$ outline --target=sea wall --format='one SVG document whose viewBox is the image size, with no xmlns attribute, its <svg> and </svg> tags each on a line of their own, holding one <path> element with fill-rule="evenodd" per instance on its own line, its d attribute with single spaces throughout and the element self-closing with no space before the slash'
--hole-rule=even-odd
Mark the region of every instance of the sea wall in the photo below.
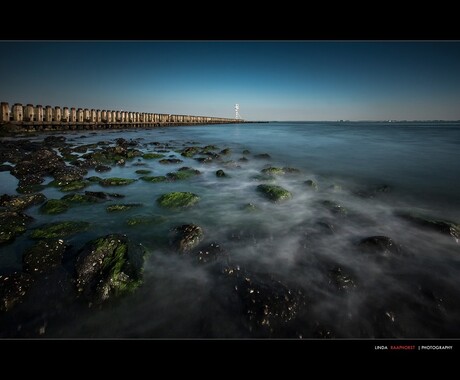
<svg viewBox="0 0 460 380">
<path fill-rule="evenodd" d="M 9 127 L 7 129 L 13 131 L 63 130 L 72 129 L 100 129 L 150 127 L 176 125 L 214 124 L 233 123 L 241 123 L 245 120 L 237 119 L 204 116 L 182 115 L 137 112 L 118 110 L 108 110 L 73 108 L 54 106 L 56 107 L 28 104 L 24 106 L 16 102 L 11 108 L 7 102 L 1 102 L 0 125 Z"/>
</svg>

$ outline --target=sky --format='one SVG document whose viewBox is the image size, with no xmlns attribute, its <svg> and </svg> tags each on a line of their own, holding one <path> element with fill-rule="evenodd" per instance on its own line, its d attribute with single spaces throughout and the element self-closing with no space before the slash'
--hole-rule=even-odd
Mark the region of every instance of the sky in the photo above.
<svg viewBox="0 0 460 380">
<path fill-rule="evenodd" d="M 0 101 L 15 103 L 102 109 L 225 117 L 234 117 L 234 104 L 239 103 L 241 117 L 248 120 L 431 120 L 435 119 L 460 120 L 460 42 L 452 41 L 240 41 L 0 41 Z"/>
</svg>

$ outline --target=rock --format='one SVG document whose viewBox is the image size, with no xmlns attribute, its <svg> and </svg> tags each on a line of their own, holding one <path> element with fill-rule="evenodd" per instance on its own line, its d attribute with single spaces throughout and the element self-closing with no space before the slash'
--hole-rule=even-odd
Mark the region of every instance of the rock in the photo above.
<svg viewBox="0 0 460 380">
<path fill-rule="evenodd" d="M 72 183 L 81 181 L 86 173 L 87 175 L 87 170 L 82 168 L 67 166 L 63 166 L 53 172 L 54 181 L 53 181 L 56 186 L 63 186 Z"/>
<path fill-rule="evenodd" d="M 163 158 L 164 156 L 163 154 L 151 153 L 147 153 L 142 155 L 142 158 L 147 159 L 156 159 Z"/>
<path fill-rule="evenodd" d="M 318 189 L 318 186 L 316 182 L 314 180 L 308 179 L 310 180 L 306 180 L 305 183 L 308 187 L 315 191 L 319 190 Z"/>
<path fill-rule="evenodd" d="M 342 187 L 340 185 L 334 184 L 330 186 L 326 189 L 333 192 L 338 192 L 342 191 Z"/>
<path fill-rule="evenodd" d="M 227 155 L 231 154 L 231 152 L 230 148 L 226 148 L 222 150 L 221 150 L 219 154 L 222 155 Z"/>
<path fill-rule="evenodd" d="M 208 164 L 212 162 L 213 162 L 213 158 L 211 157 L 197 157 L 199 158 L 195 158 L 195 160 L 203 164 Z"/>
<path fill-rule="evenodd" d="M 45 239 L 62 238 L 79 233 L 85 231 L 90 227 L 90 223 L 86 222 L 64 221 L 54 223 L 46 224 L 34 229 L 30 236 L 34 239 Z"/>
<path fill-rule="evenodd" d="M 358 244 L 358 248 L 364 253 L 377 254 L 382 254 L 383 256 L 387 256 L 395 254 L 397 255 L 401 253 L 401 249 L 391 238 L 384 236 L 372 236 L 360 240 Z"/>
<path fill-rule="evenodd" d="M 258 186 L 257 187 L 257 191 L 261 193 L 263 195 L 268 199 L 272 201 L 277 202 L 285 200 L 292 198 L 292 194 L 287 190 L 280 186 L 276 185 L 271 185 L 263 184 Z"/>
<path fill-rule="evenodd" d="M 95 171 L 98 172 L 106 172 L 111 170 L 111 167 L 103 165 L 99 165 L 95 167 Z"/>
<path fill-rule="evenodd" d="M 222 170 L 217 170 L 215 174 L 216 174 L 216 177 L 227 177 L 226 173 Z"/>
<path fill-rule="evenodd" d="M 396 215 L 420 227 L 430 230 L 438 232 L 444 235 L 451 236 L 458 244 L 460 237 L 460 224 L 456 222 L 441 219 L 437 219 L 429 216 L 413 213 L 400 212 Z"/>
<path fill-rule="evenodd" d="M 261 154 L 258 154 L 254 155 L 254 158 L 259 159 L 271 159 L 271 156 L 269 154 L 265 153 Z"/>
<path fill-rule="evenodd" d="M 289 167 L 285 167 L 281 169 L 287 174 L 300 174 L 301 172 L 300 170 L 295 168 Z"/>
<path fill-rule="evenodd" d="M 176 158 L 170 158 L 168 159 L 163 159 L 159 160 L 159 163 L 164 164 L 176 164 L 181 163 L 184 161 Z"/>
<path fill-rule="evenodd" d="M 13 241 L 16 237 L 22 234 L 26 231 L 26 226 L 34 220 L 33 218 L 27 215 L 20 212 L 12 211 L 4 211 L 0 213 L 0 244 L 8 243 Z"/>
<path fill-rule="evenodd" d="M 63 255 L 67 247 L 62 239 L 51 239 L 47 240 L 40 240 L 33 246 L 29 248 L 24 252 L 22 257 L 23 267 L 23 271 L 32 275 L 47 273 L 60 266 Z"/>
<path fill-rule="evenodd" d="M 15 272 L 11 274 L 0 275 L 0 311 L 5 312 L 11 310 L 17 303 L 21 302 L 27 291 L 32 283 L 32 277 L 26 273 Z"/>
<path fill-rule="evenodd" d="M 381 194 L 388 193 L 391 191 L 391 187 L 387 185 L 383 184 L 384 185 L 379 185 L 368 189 L 362 190 L 355 192 L 355 195 L 365 198 L 373 198 L 378 195 Z"/>
<path fill-rule="evenodd" d="M 180 152 L 182 156 L 190 158 L 192 157 L 199 152 L 199 148 L 195 147 L 187 147 L 180 151 Z"/>
<path fill-rule="evenodd" d="M 93 183 L 98 183 L 103 179 L 100 177 L 96 176 L 93 176 L 86 178 L 87 181 Z"/>
<path fill-rule="evenodd" d="M 238 162 L 242 162 L 245 163 L 249 161 L 246 157 L 242 157 L 238 159 Z"/>
<path fill-rule="evenodd" d="M 266 174 L 258 174 L 253 176 L 252 175 L 252 179 L 255 181 L 264 182 L 273 182 L 277 179 L 274 176 Z"/>
<path fill-rule="evenodd" d="M 260 211 L 260 210 L 257 206 L 252 203 L 249 203 L 245 204 L 242 208 L 243 210 L 252 212 L 256 211 Z"/>
<path fill-rule="evenodd" d="M 157 202 L 161 207 L 173 209 L 190 207 L 196 204 L 200 200 L 199 196 L 193 193 L 189 192 L 171 192 L 161 195 L 157 200 Z"/>
<path fill-rule="evenodd" d="M 180 253 L 186 253 L 190 251 L 198 245 L 203 238 L 203 232 L 202 228 L 198 226 L 193 224 L 183 225 L 176 227 L 172 230 L 173 234 L 171 241 L 172 246 Z"/>
<path fill-rule="evenodd" d="M 128 185 L 136 181 L 135 179 L 119 178 L 113 177 L 111 178 L 101 179 L 99 183 L 102 186 L 117 186 Z"/>
<path fill-rule="evenodd" d="M 43 194 L 39 193 L 37 194 L 17 196 L 12 196 L 5 194 L 0 197 L 0 206 L 8 209 L 14 211 L 20 211 L 30 207 L 36 205 L 40 204 L 46 201 L 46 197 Z"/>
<path fill-rule="evenodd" d="M 69 194 L 62 197 L 61 200 L 67 203 L 67 204 L 72 203 L 97 203 L 102 202 L 109 198 L 101 198 L 91 195 L 76 193 L 73 194 Z"/>
<path fill-rule="evenodd" d="M 112 234 L 88 242 L 78 253 L 76 267 L 76 283 L 78 292 L 89 301 L 98 303 L 103 302 L 111 298 L 123 295 L 132 292 L 142 284 L 142 269 L 145 251 L 141 245 L 134 244 L 124 235 L 116 234 Z"/>
<path fill-rule="evenodd" d="M 97 192 L 85 191 L 85 195 L 97 198 L 101 200 L 107 200 L 110 198 L 124 198 L 125 196 L 121 194 L 113 193 Z"/>
<path fill-rule="evenodd" d="M 197 170 L 189 168 L 181 168 L 176 172 L 167 173 L 167 177 L 171 180 L 183 180 L 188 179 L 197 175 L 199 175 L 202 173 L 198 170 Z"/>
<path fill-rule="evenodd" d="M 348 210 L 341 205 L 336 202 L 328 200 L 325 200 L 320 203 L 331 212 L 335 214 L 347 215 L 348 211 Z"/>
<path fill-rule="evenodd" d="M 193 256 L 198 262 L 203 263 L 207 263 L 216 261 L 222 258 L 226 258 L 229 256 L 219 243 L 213 242 L 201 247 L 196 249 L 191 252 L 191 256 Z"/>
<path fill-rule="evenodd" d="M 50 199 L 44 204 L 40 207 L 40 212 L 45 214 L 49 214 L 51 215 L 63 213 L 67 211 L 69 207 L 68 203 L 64 200 L 56 199 Z"/>
<path fill-rule="evenodd" d="M 47 136 L 43 141 L 45 145 L 50 145 L 48 146 L 56 147 L 64 145 L 66 141 L 66 138 L 63 136 Z"/>
<path fill-rule="evenodd" d="M 211 151 L 220 149 L 217 146 L 213 145 L 209 145 L 205 146 L 202 150 L 201 153 L 206 154 L 204 153 L 209 153 Z"/>
<path fill-rule="evenodd" d="M 45 188 L 45 186 L 41 185 L 23 185 L 16 188 L 16 191 L 21 194 L 32 194 L 40 192 L 44 190 Z"/>
<path fill-rule="evenodd" d="M 129 210 L 135 207 L 140 207 L 144 205 L 140 203 L 131 203 L 129 204 L 114 204 L 106 207 L 106 211 L 109 212 L 113 212 L 124 211 Z"/>
<path fill-rule="evenodd" d="M 163 223 L 168 219 L 164 217 L 159 215 L 155 215 L 157 216 L 137 216 L 126 220 L 126 224 L 129 226 L 152 224 L 154 225 Z"/>
<path fill-rule="evenodd" d="M 167 181 L 169 179 L 165 176 L 143 176 L 138 179 L 140 179 L 147 182 L 151 182 L 154 183 Z"/>
<path fill-rule="evenodd" d="M 14 167 L 10 165 L 5 164 L 1 164 L 3 165 L 0 165 L 0 172 L 2 172 L 11 171 Z"/>
<path fill-rule="evenodd" d="M 285 172 L 282 168 L 274 167 L 267 167 L 269 168 L 262 169 L 261 172 L 266 175 L 284 175 L 285 173 Z"/>
<path fill-rule="evenodd" d="M 11 170 L 11 174 L 18 178 L 28 175 L 33 174 L 38 174 L 41 176 L 50 175 L 59 168 L 65 166 L 65 163 L 63 159 L 57 155 L 56 151 L 49 149 L 43 148 L 33 152 L 32 152 L 24 156 L 21 161 L 17 163 L 15 167 Z"/>
<path fill-rule="evenodd" d="M 336 289 L 341 292 L 349 292 L 357 287 L 356 281 L 353 276 L 343 271 L 342 267 L 337 266 L 329 270 L 328 274 L 329 278 L 329 283 Z"/>
<path fill-rule="evenodd" d="M 138 174 L 144 175 L 149 174 L 153 171 L 145 169 L 138 169 L 140 170 L 136 170 L 135 173 Z"/>
<path fill-rule="evenodd" d="M 250 330 L 262 331 L 267 330 L 272 333 L 279 327 L 284 325 L 294 319 L 298 313 L 306 304 L 306 299 L 302 291 L 298 289 L 291 289 L 280 281 L 275 279 L 269 275 L 260 275 L 244 271 L 234 271 L 233 276 L 237 282 L 234 288 L 242 304 L 243 310 L 243 315 L 247 318 Z"/>
<path fill-rule="evenodd" d="M 65 185 L 60 187 L 60 191 L 64 192 L 68 192 L 73 191 L 80 190 L 88 186 L 89 184 L 89 182 L 85 181 L 73 181 L 75 182 L 71 182 Z"/>
<path fill-rule="evenodd" d="M 242 154 L 245 155 L 249 155 L 250 153 L 250 151 L 246 149 L 244 150 L 243 150 Z"/>
<path fill-rule="evenodd" d="M 42 184 L 45 180 L 45 178 L 40 174 L 29 174 L 24 176 L 20 177 L 19 181 L 18 186 L 23 187 L 25 186 L 36 185 Z"/>
</svg>

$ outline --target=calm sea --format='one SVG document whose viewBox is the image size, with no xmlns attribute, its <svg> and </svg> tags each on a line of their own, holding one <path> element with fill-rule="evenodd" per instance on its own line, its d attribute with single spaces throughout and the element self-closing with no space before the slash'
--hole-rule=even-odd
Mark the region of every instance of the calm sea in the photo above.
<svg viewBox="0 0 460 380">
<path fill-rule="evenodd" d="M 108 188 L 93 184 L 84 190 L 117 192 L 126 195 L 121 203 L 142 203 L 143 207 L 117 213 L 107 213 L 107 203 L 77 207 L 58 215 L 41 215 L 36 207 L 26 210 L 36 220 L 31 228 L 45 223 L 63 220 L 90 221 L 91 229 L 68 239 L 67 243 L 78 248 L 92 238 L 116 232 L 127 234 L 133 241 L 143 244 L 148 251 L 144 268 L 144 283 L 134 294 L 112 302 L 102 308 L 72 307 L 70 312 L 57 301 L 42 301 L 43 309 L 31 302 L 30 310 L 19 315 L 18 325 L 46 325 L 45 337 L 324 337 L 460 337 L 460 246 L 452 237 L 415 226 L 397 216 L 400 211 L 416 212 L 436 218 L 460 222 L 460 124 L 411 123 L 280 122 L 274 123 L 160 128 L 147 130 L 62 133 L 73 146 L 120 138 L 138 141 L 140 150 L 151 153 L 158 147 L 150 142 L 169 143 L 167 155 L 176 156 L 185 162 L 163 166 L 156 160 L 135 159 L 106 173 L 89 172 L 87 176 L 138 178 L 137 169 L 152 169 L 152 175 L 163 175 L 184 166 L 200 169 L 202 174 L 191 179 L 167 183 L 150 183 L 139 180 L 132 185 Z M 193 222 L 203 228 L 206 242 L 217 242 L 227 251 L 232 262 L 252 273 L 268 274 L 305 294 L 306 304 L 296 315 L 293 321 L 280 324 L 275 331 L 265 330 L 254 332 L 244 313 L 234 312 L 231 303 L 239 302 L 230 289 L 218 284 L 215 273 L 207 268 L 168 251 L 164 239 L 172 227 Z M 276 177 L 275 183 L 289 190 L 294 197 L 277 205 L 266 200 L 255 190 L 259 182 L 253 178 L 266 166 L 297 168 L 301 173 Z M 382 260 L 359 251 L 357 245 L 361 239 L 376 235 L 390 237 L 405 253 Z M 198 206 L 182 211 L 170 211 L 159 208 L 155 200 L 162 194 L 170 191 L 191 191 L 202 198 Z M 0 247 L 0 266 L 2 270 L 21 269 L 23 251 L 34 243 L 26 232 L 12 244 Z M 177 151 L 187 146 L 203 146 L 216 145 L 219 149 L 230 148 L 231 152 L 222 162 L 202 164 L 191 158 L 181 157 Z M 125 221 L 132 216 L 165 216 L 164 222 L 157 225 L 128 226 Z M 0 193 L 16 194 L 17 180 L 7 172 L 0 172 Z M 347 210 L 347 215 L 333 214 L 321 203 L 325 200 L 334 201 Z M 14 324 L 9 319 L 2 328 L 3 336 L 22 336 L 20 331 L 12 331 Z M 324 221 L 332 226 L 333 232 L 318 235 L 315 226 Z M 49 199 L 62 197 L 65 193 L 51 187 L 42 191 Z M 388 190 L 365 198 L 359 194 L 384 186 Z M 308 178 L 318 183 L 318 191 L 311 190 L 304 184 Z M 338 269 L 343 274 L 340 285 L 330 272 Z M 222 168 L 230 178 L 216 178 L 215 171 Z M 259 210 L 251 213 L 242 208 L 252 202 Z M 269 153 L 270 160 L 256 159 L 255 154 Z M 244 150 L 249 150 L 246 162 L 239 162 Z M 234 238 L 239 234 L 250 238 Z"/>
</svg>

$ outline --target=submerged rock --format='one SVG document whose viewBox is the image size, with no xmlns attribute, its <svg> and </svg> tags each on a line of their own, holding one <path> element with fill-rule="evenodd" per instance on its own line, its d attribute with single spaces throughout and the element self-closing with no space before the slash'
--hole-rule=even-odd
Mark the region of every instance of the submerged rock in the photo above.
<svg viewBox="0 0 460 380">
<path fill-rule="evenodd" d="M 258 154 L 254 155 L 254 158 L 259 159 L 271 159 L 271 156 L 269 154 L 265 153 L 261 154 Z"/>
<path fill-rule="evenodd" d="M 331 212 L 335 214 L 346 215 L 348 214 L 348 210 L 346 208 L 334 201 L 326 200 L 322 201 L 321 204 Z"/>
<path fill-rule="evenodd" d="M 176 164 L 181 163 L 184 161 L 176 158 L 170 158 L 168 159 L 163 159 L 159 161 L 159 163 L 164 164 Z"/>
<path fill-rule="evenodd" d="M 86 194 L 75 193 L 73 194 L 69 194 L 62 197 L 61 200 L 66 202 L 67 203 L 95 203 L 102 202 L 105 200 L 99 198 L 95 196 L 88 195 Z"/>
<path fill-rule="evenodd" d="M 0 244 L 8 243 L 13 241 L 16 237 L 22 234 L 26 231 L 26 226 L 34 220 L 33 218 L 27 215 L 20 212 L 10 211 L 0 212 Z"/>
<path fill-rule="evenodd" d="M 63 213 L 67 211 L 69 207 L 68 203 L 64 200 L 56 199 L 50 199 L 39 208 L 40 212 L 44 214 L 52 214 L 50 215 Z"/>
<path fill-rule="evenodd" d="M 157 202 L 161 207 L 174 209 L 177 208 L 183 208 L 190 207 L 196 204 L 200 200 L 199 196 L 193 193 L 189 192 L 171 192 L 161 195 L 157 200 Z"/>
<path fill-rule="evenodd" d="M 460 224 L 453 221 L 438 219 L 428 216 L 420 214 L 414 213 L 407 213 L 401 212 L 396 215 L 420 227 L 428 229 L 434 231 L 438 232 L 444 235 L 451 236 L 458 244 L 460 237 Z"/>
<path fill-rule="evenodd" d="M 222 155 L 229 155 L 231 152 L 230 148 L 226 148 L 222 150 L 221 150 L 219 154 Z"/>
<path fill-rule="evenodd" d="M 47 197 L 40 193 L 36 194 L 17 196 L 12 196 L 5 194 L 0 197 L 0 206 L 8 209 L 12 211 L 18 211 L 23 210 L 32 206 L 40 204 L 46 201 Z"/>
<path fill-rule="evenodd" d="M 124 211 L 129 210 L 136 207 L 140 207 L 144 205 L 140 203 L 131 203 L 129 204 L 115 204 L 108 206 L 107 205 L 106 211 L 109 212 L 113 212 Z"/>
<path fill-rule="evenodd" d="M 5 312 L 10 310 L 18 303 L 22 300 L 33 281 L 31 276 L 27 273 L 15 272 L 11 274 L 0 275 L 0 311 Z"/>
<path fill-rule="evenodd" d="M 180 152 L 182 156 L 190 158 L 192 157 L 199 152 L 199 148 L 197 147 L 186 147 Z"/>
<path fill-rule="evenodd" d="M 85 191 L 85 195 L 91 197 L 97 198 L 101 200 L 107 200 L 111 198 L 124 198 L 125 196 L 126 195 L 116 193 L 96 192 L 89 191 Z"/>
<path fill-rule="evenodd" d="M 339 265 L 329 270 L 328 274 L 329 278 L 329 283 L 336 289 L 341 292 L 349 292 L 357 287 L 356 281 L 352 275 L 343 270 Z"/>
<path fill-rule="evenodd" d="M 136 170 L 135 173 L 138 174 L 144 175 L 149 174 L 153 171 L 152 170 L 142 169 L 138 169 L 140 170 Z"/>
<path fill-rule="evenodd" d="M 80 232 L 85 231 L 90 227 L 90 223 L 86 222 L 64 221 L 54 223 L 46 224 L 34 229 L 30 236 L 34 239 L 43 239 L 62 238 L 68 236 L 73 235 Z"/>
<path fill-rule="evenodd" d="M 167 181 L 169 179 L 165 176 L 141 176 L 140 179 L 147 182 L 150 182 L 154 183 Z"/>
<path fill-rule="evenodd" d="M 302 172 L 299 169 L 290 167 L 283 167 L 282 170 L 287 174 L 299 174 Z"/>
<path fill-rule="evenodd" d="M 248 203 L 242 206 L 242 208 L 243 210 L 251 212 L 257 211 L 261 210 L 255 204 L 251 203 Z"/>
<path fill-rule="evenodd" d="M 147 159 L 156 159 L 163 158 L 164 156 L 163 154 L 153 153 L 147 153 L 142 155 L 142 158 Z"/>
<path fill-rule="evenodd" d="M 51 271 L 61 265 L 61 261 L 66 248 L 63 240 L 59 239 L 50 239 L 46 240 L 41 240 L 24 252 L 22 258 L 24 272 L 28 273 L 32 275 L 46 273 Z"/>
<path fill-rule="evenodd" d="M 98 183 L 102 186 L 117 186 L 128 185 L 136 181 L 135 179 L 121 178 L 112 177 L 112 178 L 101 179 Z"/>
<path fill-rule="evenodd" d="M 264 195 L 266 198 L 272 201 L 277 202 L 285 200 L 292 198 L 292 194 L 287 190 L 280 186 L 276 185 L 271 185 L 264 184 L 257 186 L 257 191 Z"/>
<path fill-rule="evenodd" d="M 261 171 L 263 174 L 270 175 L 284 175 L 285 173 L 285 172 L 282 168 L 274 167 L 270 167 L 266 168 L 261 170 Z"/>
<path fill-rule="evenodd" d="M 242 154 L 245 155 L 249 155 L 250 153 L 251 152 L 247 149 L 243 150 Z"/>
<path fill-rule="evenodd" d="M 309 179 L 304 182 L 308 187 L 315 191 L 319 190 L 318 189 L 318 186 L 316 182 L 313 180 Z"/>
<path fill-rule="evenodd" d="M 167 173 L 166 176 L 171 180 L 183 180 L 188 179 L 197 175 L 199 175 L 202 173 L 198 170 L 193 169 L 185 167 L 181 168 L 176 172 Z"/>
<path fill-rule="evenodd" d="M 385 236 L 372 236 L 360 240 L 358 244 L 359 249 L 363 252 L 373 254 L 377 253 L 382 254 L 386 256 L 394 254 L 400 254 L 401 250 L 399 246 L 390 238 Z"/>
<path fill-rule="evenodd" d="M 387 185 L 383 184 L 385 185 L 380 185 L 363 190 L 356 191 L 354 194 L 363 198 L 373 198 L 378 195 L 387 193 L 391 192 L 391 187 Z"/>
<path fill-rule="evenodd" d="M 196 225 L 192 224 L 178 226 L 172 229 L 172 234 L 171 243 L 175 250 L 181 253 L 186 253 L 190 251 L 194 248 L 200 243 L 203 238 L 203 232 L 202 228 Z"/>
<path fill-rule="evenodd" d="M 54 182 L 56 186 L 63 186 L 68 184 L 82 181 L 83 176 L 87 174 L 86 170 L 81 168 L 70 166 L 62 166 L 53 172 Z"/>
<path fill-rule="evenodd" d="M 115 296 L 120 296 L 132 292 L 142 284 L 142 270 L 145 251 L 141 245 L 133 244 L 125 235 L 115 234 L 111 234 L 88 242 L 78 253 L 76 268 L 76 283 L 78 292 L 84 297 L 90 301 L 99 303 Z"/>
<path fill-rule="evenodd" d="M 133 226 L 151 224 L 155 225 L 158 224 L 164 223 L 167 219 L 168 218 L 159 215 L 156 215 L 152 216 L 137 216 L 130 218 L 126 220 L 126 224 L 129 226 Z"/>
<path fill-rule="evenodd" d="M 101 165 L 99 165 L 95 167 L 95 171 L 98 172 L 106 172 L 111 170 L 113 169 L 109 166 Z"/>
</svg>

